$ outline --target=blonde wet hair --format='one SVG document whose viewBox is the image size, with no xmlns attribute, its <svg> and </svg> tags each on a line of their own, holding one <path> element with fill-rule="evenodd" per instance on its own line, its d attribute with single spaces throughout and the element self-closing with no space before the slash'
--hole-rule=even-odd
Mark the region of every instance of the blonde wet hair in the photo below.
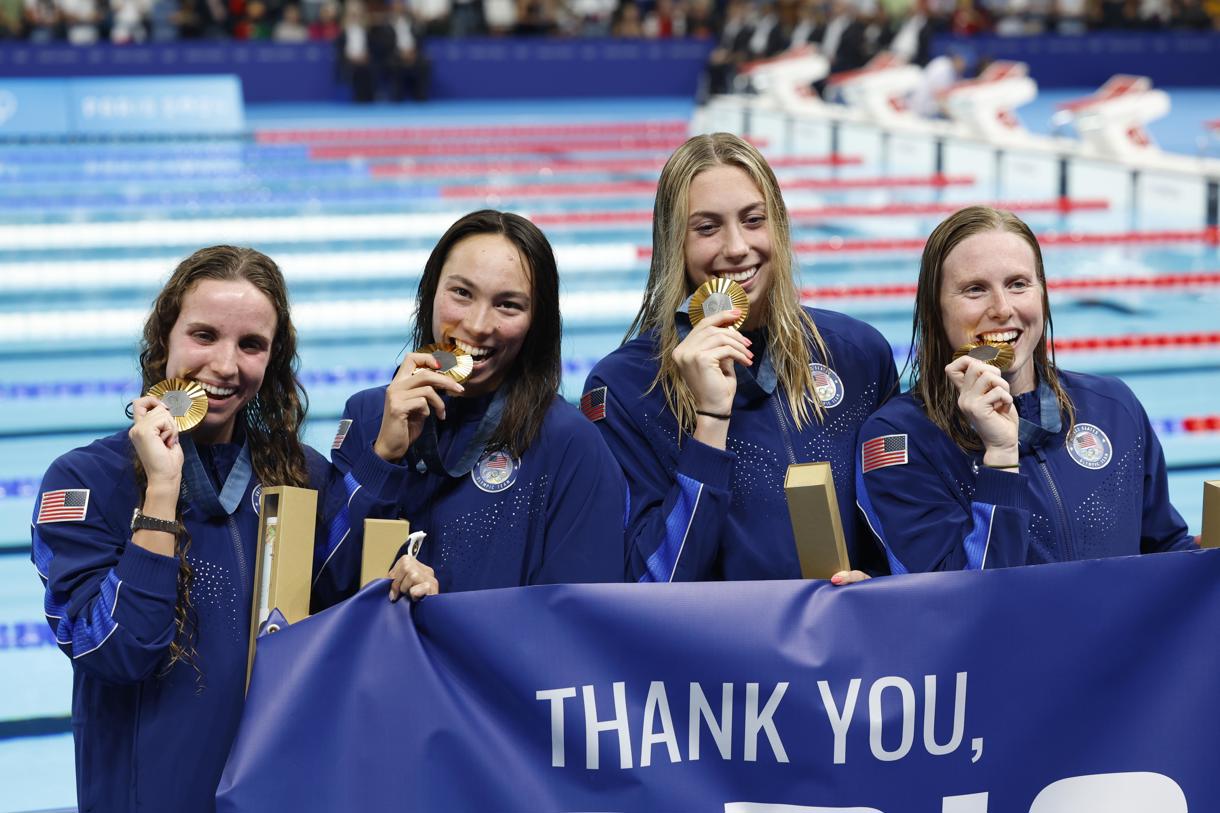
<svg viewBox="0 0 1220 813">
<path fill-rule="evenodd" d="M 687 276 L 685 252 L 689 210 L 689 189 L 694 178 L 704 171 L 721 166 L 743 169 L 763 195 L 772 250 L 770 286 L 762 306 L 770 358 L 798 429 L 813 420 L 824 421 L 825 409 L 817 395 L 811 369 L 814 353 L 829 365 L 828 351 L 811 316 L 800 306 L 787 210 L 775 175 L 759 151 L 740 137 L 725 132 L 691 137 L 668 158 L 659 178 L 653 217 L 653 249 L 650 270 L 642 304 L 623 341 L 654 329 L 657 334 L 659 370 L 649 390 L 661 385 L 667 403 L 683 431 L 694 432 L 696 399 L 679 373 L 671 355 L 679 342 L 674 314 L 694 289 Z"/>
</svg>

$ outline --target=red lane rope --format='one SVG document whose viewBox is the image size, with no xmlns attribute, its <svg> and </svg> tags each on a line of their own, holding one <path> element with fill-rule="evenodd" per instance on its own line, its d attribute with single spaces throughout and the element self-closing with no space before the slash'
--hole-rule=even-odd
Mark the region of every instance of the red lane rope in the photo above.
<svg viewBox="0 0 1220 813">
<path fill-rule="evenodd" d="M 1220 286 L 1220 271 L 1172 274 L 1151 277 L 1099 277 L 1047 280 L 1050 291 L 1079 291 L 1133 289 L 1186 289 L 1210 286 Z M 800 291 L 802 300 L 814 300 L 860 298 L 907 298 L 916 296 L 917 286 L 913 283 L 828 286 L 805 288 Z"/>
<path fill-rule="evenodd" d="M 1190 242 L 1201 242 L 1220 245 L 1220 228 L 1208 227 L 1203 229 L 1187 230 L 1137 231 L 1117 233 L 1083 234 L 1070 233 L 1066 234 L 1052 233 L 1038 234 L 1038 240 L 1042 247 L 1059 247 Z M 921 252 L 924 246 L 925 238 L 865 239 L 846 239 L 836 237 L 825 240 L 794 243 L 794 250 L 799 253 L 826 253 L 872 251 L 898 251 Z"/>
<path fill-rule="evenodd" d="M 1090 337 L 1061 338 L 1054 341 L 1054 349 L 1059 352 L 1153 349 L 1191 349 L 1220 346 L 1220 331 L 1213 332 L 1169 333 Z"/>
<path fill-rule="evenodd" d="M 1068 247 L 1125 244 L 1149 244 L 1183 242 L 1201 242 L 1220 246 L 1220 227 L 1211 226 L 1203 229 L 1089 234 L 1039 234 L 1038 239 L 1042 246 Z M 926 241 L 922 238 L 843 239 L 837 236 L 826 240 L 793 242 L 793 251 L 802 254 L 851 252 L 875 252 L 896 251 L 921 252 Z M 638 246 L 637 256 L 645 260 L 651 256 L 651 246 Z"/>
<path fill-rule="evenodd" d="M 966 202 L 953 203 L 905 203 L 870 206 L 860 205 L 837 205 L 789 210 L 790 220 L 798 224 L 832 217 L 860 217 L 928 214 L 950 214 L 965 206 Z M 614 211 L 539 213 L 531 215 L 531 219 L 540 226 L 577 225 L 609 225 L 643 223 L 651 223 L 652 213 L 646 210 Z M 1049 200 L 1009 201 L 994 201 L 983 204 L 991 207 L 1015 212 L 1046 211 L 1062 212 L 1081 211 L 1104 211 L 1110 207 L 1107 200 L 1058 198 Z"/>
<path fill-rule="evenodd" d="M 599 136 L 632 134 L 686 136 L 690 124 L 680 120 L 666 121 L 616 122 L 552 125 L 468 126 L 404 127 L 385 127 L 342 129 L 316 129 L 260 130 L 254 135 L 258 144 L 284 144 L 334 142 L 359 142 L 445 138 L 450 139 L 501 139 L 517 137 L 567 137 L 591 135 Z"/>
<path fill-rule="evenodd" d="M 441 186 L 439 192 L 443 198 L 524 197 L 546 197 L 559 196 L 582 197 L 608 195 L 655 195 L 656 181 L 620 181 L 622 182 L 533 184 L 494 186 L 484 185 Z M 974 182 L 974 178 L 934 175 L 933 176 L 841 179 L 796 179 L 783 184 L 788 189 L 807 189 L 830 190 L 903 186 L 908 187 L 925 186 L 968 185 Z"/>
<path fill-rule="evenodd" d="M 683 137 L 625 135 L 621 137 L 571 140 L 540 139 L 530 140 L 441 141 L 431 140 L 414 143 L 318 146 L 309 148 L 309 159 L 314 160 L 344 160 L 354 158 L 395 158 L 416 156 L 499 155 L 528 153 L 543 154 L 582 152 L 618 152 L 641 151 L 669 153 L 686 141 Z"/>
<path fill-rule="evenodd" d="M 663 152 L 652 158 L 636 158 L 580 160 L 565 158 L 543 158 L 528 160 L 504 161 L 433 162 L 414 164 L 376 164 L 369 169 L 372 177 L 404 177 L 499 173 L 512 174 L 529 174 L 543 172 L 575 173 L 580 172 L 640 172 L 659 173 L 668 157 L 668 153 Z M 795 158 L 779 162 L 771 162 L 773 167 L 784 168 L 862 164 L 861 157 L 830 155 Z"/>
<path fill-rule="evenodd" d="M 1181 419 L 1181 429 L 1187 432 L 1220 432 L 1220 415 L 1206 415 L 1204 416 L 1189 416 Z"/>
<path fill-rule="evenodd" d="M 840 205 L 790 210 L 790 218 L 794 220 L 808 220 L 832 217 L 858 217 L 933 214 L 951 214 L 969 204 L 965 202 L 930 202 L 926 203 L 896 203 L 876 205 Z M 1087 199 L 1058 198 L 1046 200 L 1022 200 L 985 202 L 980 205 L 1015 212 L 1042 212 L 1103 211 L 1109 209 L 1109 201 L 1102 199 Z"/>
</svg>

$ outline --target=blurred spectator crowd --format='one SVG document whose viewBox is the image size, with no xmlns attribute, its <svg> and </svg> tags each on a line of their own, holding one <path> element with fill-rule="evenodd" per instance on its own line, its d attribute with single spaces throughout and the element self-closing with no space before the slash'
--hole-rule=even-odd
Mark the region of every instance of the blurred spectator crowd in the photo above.
<svg viewBox="0 0 1220 813">
<path fill-rule="evenodd" d="M 210 38 L 296 42 L 339 39 L 346 30 L 390 20 L 398 39 L 441 36 L 523 36 L 712 37 L 735 58 L 749 59 L 772 55 L 796 43 L 813 42 L 837 57 L 834 64 L 857 61 L 896 38 L 943 32 L 965 35 L 992 32 L 1002 35 L 1075 34 L 1098 29 L 1151 30 L 1220 30 L 1220 0 L 0 0 L 0 39 L 87 44 L 102 41 L 125 43 Z"/>
<path fill-rule="evenodd" d="M 515 36 L 655 38 L 692 37 L 709 39 L 715 42 L 700 96 L 741 89 L 733 82 L 741 65 L 811 43 L 829 60 L 832 72 L 856 69 L 884 50 L 924 67 L 934 34 L 1073 35 L 1093 30 L 1220 30 L 1220 0 L 0 0 L 0 38 L 42 43 L 63 42 L 82 45 L 108 41 L 116 44 L 202 39 L 334 43 L 342 79 L 351 85 L 355 100 L 425 98 L 431 69 L 420 44 L 424 37 Z M 925 69 L 932 79 L 943 72 L 942 85 L 976 68 L 961 53 Z"/>
</svg>

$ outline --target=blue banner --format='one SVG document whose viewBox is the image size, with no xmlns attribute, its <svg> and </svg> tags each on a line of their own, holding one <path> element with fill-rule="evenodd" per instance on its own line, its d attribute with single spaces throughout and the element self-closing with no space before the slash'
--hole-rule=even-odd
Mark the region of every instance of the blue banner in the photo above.
<svg viewBox="0 0 1220 813">
<path fill-rule="evenodd" d="M 1204 551 L 1003 570 L 889 577 L 838 589 L 824 582 L 561 586 L 484 591 L 389 604 L 385 581 L 372 585 L 349 601 L 261 641 L 246 710 L 219 792 L 219 811 L 441 810 L 446 811 L 718 811 L 748 813 L 1181 813 L 1220 810 L 1215 761 L 1220 749 L 1220 646 L 1220 552 Z"/>
</svg>

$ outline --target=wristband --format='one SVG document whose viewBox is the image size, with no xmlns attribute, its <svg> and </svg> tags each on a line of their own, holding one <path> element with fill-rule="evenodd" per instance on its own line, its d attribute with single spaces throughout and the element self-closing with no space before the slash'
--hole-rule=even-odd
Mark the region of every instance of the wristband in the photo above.
<svg viewBox="0 0 1220 813">
<path fill-rule="evenodd" d="M 696 415 L 710 417 L 715 419 L 727 421 L 731 419 L 731 414 L 724 414 L 716 413 L 700 410 L 696 410 Z"/>
<path fill-rule="evenodd" d="M 984 461 L 983 466 L 985 467 L 998 470 L 1007 470 L 1018 469 L 1020 468 L 1019 464 L 1005 465 L 1002 466 L 987 464 Z"/>
</svg>

